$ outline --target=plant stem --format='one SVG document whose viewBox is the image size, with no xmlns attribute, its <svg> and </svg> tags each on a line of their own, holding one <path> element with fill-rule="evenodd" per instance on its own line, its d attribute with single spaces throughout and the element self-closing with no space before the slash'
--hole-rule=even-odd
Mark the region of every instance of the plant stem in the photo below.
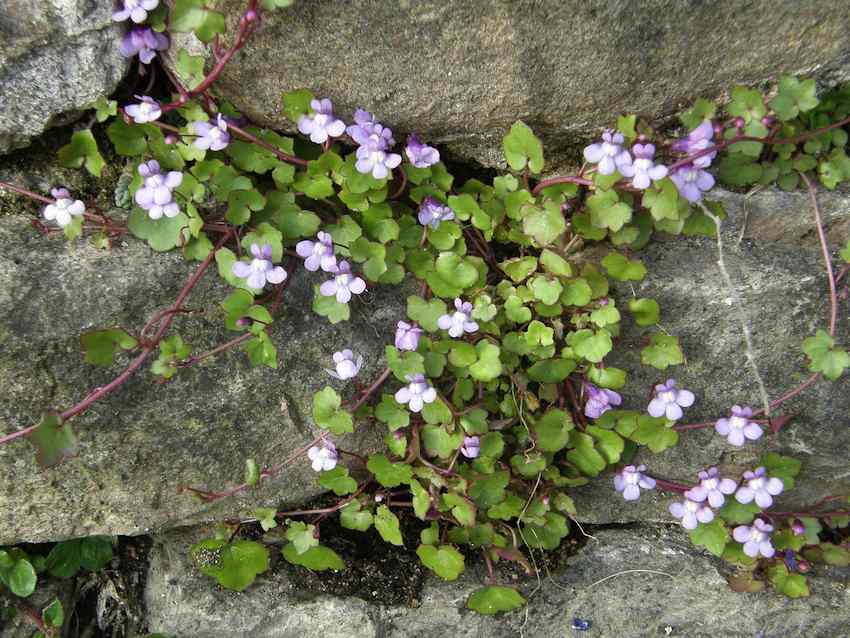
<svg viewBox="0 0 850 638">
<path fill-rule="evenodd" d="M 271 152 L 280 160 L 298 166 L 307 166 L 309 162 L 303 159 L 286 153 L 277 148 L 236 125 L 228 122 L 228 129 L 238 136 Z"/>
<path fill-rule="evenodd" d="M 837 295 L 835 279 L 832 267 L 827 240 L 823 228 L 819 206 L 817 201 L 816 192 L 814 185 L 807 175 L 803 172 L 797 171 L 807 186 L 812 203 L 818 235 L 828 279 L 830 294 L 830 307 L 829 332 L 830 336 L 834 336 L 838 310 L 837 305 Z"/>
<path fill-rule="evenodd" d="M 690 489 L 694 486 L 689 486 L 673 482 L 668 481 L 654 477 L 650 477 L 655 479 L 657 486 L 664 490 L 670 491 L 682 494 Z"/>
<path fill-rule="evenodd" d="M 234 348 L 255 336 L 252 332 L 247 332 L 214 348 L 198 355 L 192 356 L 178 363 L 177 366 L 181 368 L 193 365 L 205 359 L 230 349 Z"/>
<path fill-rule="evenodd" d="M 46 204 L 55 204 L 56 200 L 46 197 L 23 188 L 19 187 L 7 182 L 0 181 L 0 188 L 16 193 Z"/>
<path fill-rule="evenodd" d="M 388 366 L 382 373 L 363 393 L 363 394 L 353 405 L 349 410 L 349 412 L 354 412 L 362 406 L 384 383 L 391 373 L 391 370 Z"/>
</svg>

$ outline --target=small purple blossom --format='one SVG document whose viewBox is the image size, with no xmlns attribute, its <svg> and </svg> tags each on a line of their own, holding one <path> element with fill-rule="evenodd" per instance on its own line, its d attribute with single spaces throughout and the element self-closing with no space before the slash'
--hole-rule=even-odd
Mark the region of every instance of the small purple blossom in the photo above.
<svg viewBox="0 0 850 638">
<path fill-rule="evenodd" d="M 689 133 L 687 137 L 676 141 L 670 146 L 673 151 L 683 152 L 688 155 L 692 155 L 704 150 L 713 145 L 714 128 L 710 120 L 704 120 L 702 123 Z M 694 159 L 692 163 L 695 168 L 706 168 L 711 164 L 717 153 L 715 151 Z"/>
<path fill-rule="evenodd" d="M 222 150 L 228 146 L 231 137 L 227 131 L 227 123 L 225 118 L 219 113 L 215 124 L 202 121 L 193 122 L 194 131 L 199 137 L 194 140 L 193 144 L 197 149 L 217 151 Z"/>
<path fill-rule="evenodd" d="M 412 132 L 408 137 L 405 153 L 412 165 L 417 168 L 424 168 L 432 166 L 440 161 L 439 151 L 432 147 L 421 143 L 416 135 Z"/>
<path fill-rule="evenodd" d="M 756 518 L 753 523 L 753 527 L 744 525 L 736 527 L 733 531 L 733 538 L 738 542 L 743 544 L 743 549 L 744 553 L 752 558 L 756 558 L 760 555 L 766 558 L 770 558 L 774 556 L 775 550 L 769 536 L 775 528 L 761 519 Z"/>
<path fill-rule="evenodd" d="M 140 103 L 126 106 L 124 110 L 137 124 L 143 124 L 157 120 L 162 114 L 160 106 L 153 98 L 146 96 L 135 95 L 136 98 L 140 100 Z"/>
<path fill-rule="evenodd" d="M 773 497 L 782 493 L 784 489 L 784 483 L 778 478 L 766 476 L 766 467 L 760 466 L 753 472 L 748 471 L 744 473 L 744 481 L 737 491 L 735 495 L 736 500 L 743 504 L 748 504 L 754 500 L 759 507 L 763 509 L 769 508 L 773 503 Z"/>
<path fill-rule="evenodd" d="M 480 438 L 477 436 L 464 436 L 463 444 L 460 449 L 460 453 L 467 458 L 473 459 L 478 457 L 480 453 Z"/>
<path fill-rule="evenodd" d="M 179 208 L 173 197 L 173 190 L 181 184 L 183 179 L 183 174 L 178 171 L 171 171 L 166 174 L 162 174 L 159 163 L 154 159 L 138 165 L 138 172 L 144 179 L 142 187 L 135 192 L 135 201 L 140 207 L 148 212 L 148 216 L 152 219 L 160 219 L 163 215 L 170 218 L 180 213 Z"/>
<path fill-rule="evenodd" d="M 405 351 L 415 351 L 418 347 L 419 340 L 424 331 L 417 326 L 411 325 L 403 321 L 398 321 L 397 328 L 395 335 L 395 346 L 398 350 Z"/>
<path fill-rule="evenodd" d="M 325 232 L 319 231 L 317 235 L 317 241 L 304 240 L 297 243 L 296 248 L 296 252 L 300 257 L 305 258 L 304 266 L 307 270 L 315 272 L 320 268 L 324 271 L 332 273 L 336 271 L 337 263 L 334 253 L 334 249 L 332 236 Z"/>
<path fill-rule="evenodd" d="M 479 327 L 477 323 L 471 320 L 471 315 L 473 307 L 471 302 L 464 302 L 460 299 L 456 298 L 454 304 L 456 309 L 455 313 L 442 315 L 438 320 L 437 324 L 440 329 L 447 330 L 450 336 L 456 338 L 460 337 L 465 333 L 472 333 L 477 331 Z"/>
<path fill-rule="evenodd" d="M 250 250 L 254 258 L 250 262 L 236 261 L 232 267 L 232 271 L 235 276 L 245 279 L 248 286 L 255 289 L 262 289 L 266 283 L 278 284 L 283 282 L 287 277 L 287 273 L 282 267 L 273 265 L 272 258 L 273 251 L 271 245 L 265 244 L 261 247 L 255 243 L 251 245 Z"/>
<path fill-rule="evenodd" d="M 670 514 L 681 520 L 683 528 L 690 530 L 696 529 L 699 523 L 710 523 L 714 518 L 714 513 L 710 507 L 704 503 L 706 496 L 704 492 L 689 490 L 684 493 L 685 501 L 672 503 L 669 507 Z"/>
<path fill-rule="evenodd" d="M 159 33 L 148 27 L 134 27 L 123 37 L 118 49 L 123 57 L 130 58 L 138 54 L 140 61 L 144 64 L 149 64 L 156 56 L 156 52 L 168 49 L 169 45 L 169 40 L 166 35 Z"/>
<path fill-rule="evenodd" d="M 645 475 L 646 466 L 642 464 L 637 466 L 631 465 L 626 466 L 618 473 L 614 477 L 614 484 L 616 491 L 622 492 L 624 499 L 628 501 L 639 500 L 641 489 L 647 490 L 654 489 L 656 485 L 655 479 Z"/>
<path fill-rule="evenodd" d="M 584 388 L 587 394 L 587 400 L 585 404 L 584 413 L 588 418 L 597 419 L 612 407 L 621 405 L 622 399 L 619 394 L 609 389 L 601 388 L 589 383 L 585 383 Z"/>
<path fill-rule="evenodd" d="M 363 364 L 364 359 L 362 355 L 358 355 L 355 361 L 355 355 L 349 348 L 333 353 L 333 360 L 335 364 L 335 371 L 327 369 L 325 371 L 333 377 L 343 381 L 354 378 L 360 370 Z"/>
<path fill-rule="evenodd" d="M 437 229 L 442 221 L 449 221 L 455 218 L 454 212 L 450 207 L 431 196 L 423 198 L 418 211 L 418 220 L 423 226 L 428 225 L 433 229 Z"/>
<path fill-rule="evenodd" d="M 791 530 L 794 535 L 799 536 L 806 534 L 806 529 L 805 525 L 802 521 L 798 519 L 794 519 L 790 527 Z"/>
<path fill-rule="evenodd" d="M 125 21 L 129 18 L 136 23 L 143 23 L 147 18 L 149 12 L 157 8 L 160 0 L 121 0 L 121 8 L 112 14 L 112 20 L 118 22 Z"/>
<path fill-rule="evenodd" d="M 652 144 L 636 144 L 631 148 L 635 158 L 632 164 L 618 167 L 621 173 L 624 177 L 632 177 L 631 185 L 635 188 L 643 190 L 649 188 L 653 181 L 658 181 L 667 176 L 668 170 L 666 166 L 660 165 L 656 165 L 653 160 L 655 152 L 655 146 Z"/>
<path fill-rule="evenodd" d="M 305 115 L 300 118 L 298 124 L 298 130 L 303 134 L 310 136 L 311 141 L 318 144 L 323 144 L 331 137 L 340 137 L 345 131 L 345 124 L 334 116 L 332 103 L 329 99 L 325 98 L 320 100 L 311 100 L 311 107 L 314 112 L 313 115 Z"/>
<path fill-rule="evenodd" d="M 338 453 L 334 444 L 329 441 L 322 441 L 321 446 L 313 446 L 308 451 L 308 457 L 312 462 L 312 469 L 317 472 L 324 471 L 328 471 L 334 469 L 338 460 Z"/>
<path fill-rule="evenodd" d="M 584 158 L 590 163 L 598 165 L 598 172 L 603 175 L 609 175 L 626 166 L 630 166 L 632 159 L 628 151 L 622 149 L 624 138 L 622 134 L 609 129 L 602 134 L 603 142 L 589 145 L 583 151 Z"/>
<path fill-rule="evenodd" d="M 425 378 L 423 374 L 407 375 L 409 384 L 398 390 L 395 394 L 395 400 L 400 404 L 407 404 L 410 410 L 415 413 L 420 413 L 426 403 L 430 404 L 436 400 L 437 396 L 436 391 Z"/>
<path fill-rule="evenodd" d="M 352 275 L 350 264 L 346 261 L 342 261 L 337 265 L 334 278 L 321 284 L 320 289 L 320 293 L 324 296 L 336 296 L 337 301 L 344 304 L 350 301 L 352 294 L 358 295 L 362 293 L 366 290 L 366 285 L 364 280 L 359 277 Z"/>
<path fill-rule="evenodd" d="M 399 166 L 402 160 L 401 155 L 394 153 L 389 153 L 384 149 L 388 148 L 382 139 L 375 136 L 370 136 L 363 144 L 359 146 L 356 152 L 357 159 L 355 166 L 360 173 L 367 174 L 371 173 L 375 179 L 384 179 L 390 174 L 391 170 Z"/>
<path fill-rule="evenodd" d="M 679 193 L 687 200 L 692 203 L 700 201 L 703 192 L 710 190 L 715 185 L 715 180 L 713 176 L 704 170 L 700 169 L 688 164 L 679 168 L 670 175 L 671 179 L 677 187 Z"/>
<path fill-rule="evenodd" d="M 712 467 L 705 471 L 699 472 L 700 484 L 689 491 L 702 497 L 696 500 L 702 501 L 707 498 L 710 506 L 714 508 L 719 508 L 725 503 L 725 495 L 730 495 L 734 493 L 738 486 L 736 482 L 731 479 L 726 478 L 722 479 L 718 478 L 718 471 L 716 467 Z"/>
<path fill-rule="evenodd" d="M 385 128 L 379 123 L 371 113 L 361 108 L 357 108 L 354 115 L 355 124 L 347 126 L 346 133 L 359 145 L 363 144 L 373 135 L 384 140 L 390 146 L 394 145 L 394 141 L 391 130 Z"/>
<path fill-rule="evenodd" d="M 65 188 L 60 187 L 51 190 L 52 197 L 56 200 L 55 203 L 49 204 L 44 208 L 43 213 L 44 218 L 49 221 L 55 221 L 60 227 L 64 227 L 71 223 L 74 216 L 81 216 L 85 211 L 85 207 L 82 201 L 72 199 L 69 191 Z"/>
<path fill-rule="evenodd" d="M 674 421 L 680 419 L 683 415 L 682 408 L 691 406 L 695 400 L 694 394 L 690 391 L 677 389 L 675 379 L 669 379 L 663 384 L 656 385 L 654 391 L 654 397 L 650 402 L 647 409 L 649 414 L 654 417 L 660 417 L 664 416 L 669 420 Z"/>
<path fill-rule="evenodd" d="M 763 430 L 757 423 L 750 421 L 753 411 L 751 407 L 734 405 L 731 410 L 732 414 L 729 418 L 719 418 L 715 425 L 715 431 L 719 434 L 725 437 L 730 444 L 739 447 L 744 445 L 746 439 L 753 440 L 759 439 L 763 434 Z"/>
</svg>

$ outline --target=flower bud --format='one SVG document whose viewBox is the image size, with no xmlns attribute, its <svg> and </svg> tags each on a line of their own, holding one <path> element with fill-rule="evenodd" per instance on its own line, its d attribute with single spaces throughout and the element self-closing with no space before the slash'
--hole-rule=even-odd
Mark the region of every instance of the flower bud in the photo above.
<svg viewBox="0 0 850 638">
<path fill-rule="evenodd" d="M 743 118 L 742 117 L 738 117 L 734 120 L 734 124 L 737 129 L 741 129 L 745 126 L 745 122 Z"/>
<path fill-rule="evenodd" d="M 235 323 L 237 327 L 241 328 L 245 328 L 251 326 L 253 322 L 251 318 L 247 317 L 242 317 L 237 319 Z"/>
<path fill-rule="evenodd" d="M 811 565 L 808 561 L 800 560 L 797 564 L 797 571 L 801 573 L 808 573 L 811 569 Z"/>
<path fill-rule="evenodd" d="M 791 529 L 794 535 L 799 536 L 805 534 L 805 526 L 799 519 L 795 519 L 791 525 Z"/>
<path fill-rule="evenodd" d="M 259 19 L 259 15 L 256 10 L 252 9 L 245 12 L 244 16 L 244 20 L 249 23 L 257 21 Z"/>
<path fill-rule="evenodd" d="M 773 116 L 764 116 L 761 121 L 764 126 L 769 128 L 773 126 L 775 124 L 776 120 Z"/>
<path fill-rule="evenodd" d="M 173 134 L 168 134 L 170 135 L 165 136 L 164 141 L 166 144 L 171 145 L 175 144 L 178 140 L 177 136 Z"/>
<path fill-rule="evenodd" d="M 724 129 L 723 125 L 716 122 L 713 126 L 714 135 L 719 138 L 723 136 Z"/>
</svg>

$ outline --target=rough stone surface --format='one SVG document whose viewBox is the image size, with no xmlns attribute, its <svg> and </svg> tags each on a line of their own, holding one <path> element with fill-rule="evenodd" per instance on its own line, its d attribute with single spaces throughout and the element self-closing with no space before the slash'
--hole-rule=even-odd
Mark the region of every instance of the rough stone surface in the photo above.
<svg viewBox="0 0 850 638">
<path fill-rule="evenodd" d="M 112 2 L 86 0 L 43 0 L 36 2 L 25 0 L 4 0 L 0 5 L 0 79 L 0 152 L 25 146 L 31 138 L 38 135 L 59 116 L 83 107 L 102 95 L 111 93 L 127 69 L 127 62 L 119 53 L 118 46 L 124 28 L 111 21 Z"/>
<path fill-rule="evenodd" d="M 486 573 L 482 565 L 470 557 L 466 571 L 457 582 L 446 583 L 430 575 L 425 581 L 416 607 L 386 606 L 359 598 L 317 594 L 294 585 L 290 567 L 280 562 L 242 594 L 224 590 L 195 569 L 188 557 L 188 547 L 202 536 L 198 531 L 169 533 L 157 539 L 152 552 L 146 595 L 150 630 L 183 637 L 251 636 L 257 638 L 424 638 L 432 636 L 561 638 L 581 634 L 570 629 L 574 616 L 591 621 L 589 636 L 604 638 L 636 638 L 661 636 L 751 638 L 756 635 L 774 638 L 833 638 L 846 635 L 850 616 L 849 569 L 817 568 L 810 578 L 811 598 L 790 600 L 773 593 L 741 595 L 729 590 L 724 579 L 728 568 L 710 555 L 694 547 L 679 528 L 636 526 L 626 529 L 598 529 L 584 547 L 563 565 L 543 573 L 540 581 L 505 573 L 499 574 L 503 583 L 516 584 L 529 599 L 529 608 L 496 617 L 482 617 L 463 608 L 468 595 L 483 584 Z"/>
<path fill-rule="evenodd" d="M 333 100 L 340 115 L 349 120 L 356 106 L 367 108 L 400 133 L 416 129 L 425 139 L 442 144 L 454 155 L 492 165 L 501 164 L 500 139 L 515 120 L 523 119 L 544 137 L 547 157 L 555 158 L 628 111 L 656 120 L 673 114 L 698 96 L 714 97 L 734 83 L 757 83 L 785 72 L 815 73 L 829 84 L 850 78 L 850 17 L 842 0 L 831 0 L 803 5 L 792 0 L 777 0 L 768 4 L 743 0 L 714 3 L 667 0 L 592 2 L 552 0 L 435 0 L 364 2 L 303 2 L 268 16 L 254 39 L 230 63 L 216 88 L 253 120 L 280 127 L 287 125 L 280 113 L 280 93 L 304 86 Z M 227 12 L 232 27 L 245 5 L 243 0 L 216 0 L 215 4 Z"/>
</svg>

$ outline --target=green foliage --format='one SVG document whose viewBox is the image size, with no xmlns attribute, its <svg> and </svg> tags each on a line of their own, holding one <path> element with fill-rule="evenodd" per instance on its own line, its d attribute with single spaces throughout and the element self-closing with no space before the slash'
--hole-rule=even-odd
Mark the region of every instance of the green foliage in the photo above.
<svg viewBox="0 0 850 638">
<path fill-rule="evenodd" d="M 837 346 L 833 338 L 823 330 L 818 330 L 815 336 L 805 339 L 802 344 L 803 351 L 809 358 L 809 370 L 821 373 L 830 380 L 835 380 L 842 375 L 845 369 L 850 366 L 850 355 L 843 349 Z"/>
<path fill-rule="evenodd" d="M 437 546 L 425 544 L 421 544 L 417 549 L 417 553 L 423 565 L 445 580 L 450 581 L 456 580 L 464 570 L 464 557 L 452 545 L 441 545 Z"/>
<path fill-rule="evenodd" d="M 353 420 L 349 412 L 341 409 L 341 398 L 333 388 L 327 386 L 313 395 L 313 409 L 312 413 L 314 422 L 319 426 L 329 430 L 334 434 L 339 435 L 349 432 L 353 432 Z"/>
<path fill-rule="evenodd" d="M 30 596 L 35 590 L 38 578 L 30 559 L 23 551 L 17 548 L 12 548 L 8 550 L 0 550 L 0 584 L 4 585 L 15 595 L 24 598 Z"/>
<path fill-rule="evenodd" d="M 95 536 L 85 538 L 68 540 L 57 543 L 47 556 L 45 567 L 51 575 L 61 578 L 69 578 L 73 576 L 81 569 L 97 571 L 105 567 L 111 560 L 113 555 L 111 538 L 102 536 Z"/>
<path fill-rule="evenodd" d="M 177 335 L 161 340 L 159 347 L 159 356 L 153 363 L 151 367 L 153 374 L 161 376 L 165 380 L 169 379 L 176 374 L 178 363 L 186 359 L 192 351 L 191 346 L 183 342 L 182 337 Z"/>
<path fill-rule="evenodd" d="M 78 168 L 84 166 L 94 177 L 100 177 L 105 162 L 98 149 L 97 144 L 90 129 L 74 132 L 69 144 L 60 148 L 58 154 L 59 162 L 62 166 L 70 168 Z"/>
<path fill-rule="evenodd" d="M 206 575 L 215 578 L 222 587 L 237 591 L 242 591 L 252 584 L 258 575 L 268 570 L 269 564 L 268 550 L 261 543 L 245 540 L 237 540 L 230 542 L 220 539 L 206 539 L 192 546 L 191 553 L 193 560 L 200 571 Z"/>
<path fill-rule="evenodd" d="M 41 468 L 45 468 L 54 466 L 60 463 L 65 459 L 76 455 L 78 450 L 78 440 L 70 425 L 63 422 L 60 416 L 55 413 L 49 412 L 44 414 L 37 427 L 27 435 L 27 439 L 36 448 L 36 460 Z"/>
<path fill-rule="evenodd" d="M 472 610 L 484 615 L 494 615 L 498 613 L 509 611 L 523 606 L 526 602 L 525 598 L 515 589 L 511 587 L 501 586 L 487 586 L 479 589 L 472 593 L 467 601 L 467 607 Z"/>
<path fill-rule="evenodd" d="M 301 553 L 297 551 L 293 543 L 289 543 L 282 548 L 281 552 L 285 560 L 292 564 L 302 566 L 312 571 L 322 571 L 329 570 L 340 571 L 346 569 L 345 564 L 337 553 L 325 546 L 320 545 L 312 547 Z"/>
<path fill-rule="evenodd" d="M 515 171 L 521 171 L 528 167 L 529 171 L 536 174 L 543 170 L 544 162 L 542 144 L 529 127 L 522 122 L 516 122 L 502 141 L 505 158 L 511 168 Z"/>
<path fill-rule="evenodd" d="M 720 519 L 716 519 L 709 523 L 700 523 L 697 528 L 688 532 L 691 539 L 694 544 L 704 547 L 710 552 L 716 556 L 722 556 L 726 545 L 730 537 L 729 531 Z"/>
<path fill-rule="evenodd" d="M 178 32 L 193 32 L 203 42 L 210 42 L 217 35 L 225 32 L 225 19 L 222 13 L 208 9 L 202 0 L 176 0 L 170 14 L 169 24 L 171 29 Z"/>
<path fill-rule="evenodd" d="M 94 365 L 109 366 L 113 364 L 115 352 L 119 349 L 132 350 L 137 346 L 138 341 L 121 328 L 90 331 L 82 334 L 80 339 L 85 361 Z"/>
<path fill-rule="evenodd" d="M 672 365 L 679 365 L 684 363 L 684 355 L 679 344 L 678 338 L 664 333 L 654 333 L 650 340 L 650 344 L 645 347 L 641 350 L 641 362 L 645 365 L 649 365 L 662 370 Z"/>
</svg>

